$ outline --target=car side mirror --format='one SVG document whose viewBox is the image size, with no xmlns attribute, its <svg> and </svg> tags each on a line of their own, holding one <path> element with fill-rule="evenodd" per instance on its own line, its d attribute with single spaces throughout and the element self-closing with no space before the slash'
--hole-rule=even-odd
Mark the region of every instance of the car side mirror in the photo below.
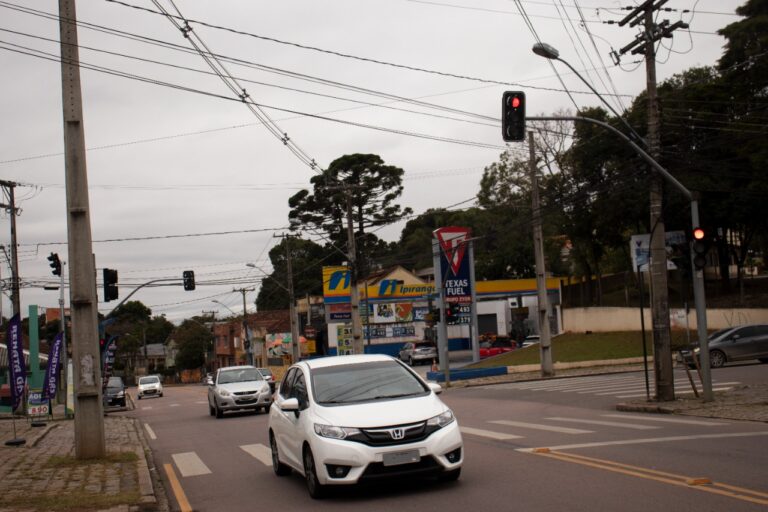
<svg viewBox="0 0 768 512">
<path fill-rule="evenodd" d="M 298 413 L 299 409 L 299 402 L 297 398 L 288 398 L 279 403 L 279 407 L 284 411 L 294 411 Z"/>
<path fill-rule="evenodd" d="M 431 390 L 436 394 L 438 394 L 442 393 L 443 389 L 441 385 L 433 382 L 429 382 L 428 385 Z"/>
</svg>

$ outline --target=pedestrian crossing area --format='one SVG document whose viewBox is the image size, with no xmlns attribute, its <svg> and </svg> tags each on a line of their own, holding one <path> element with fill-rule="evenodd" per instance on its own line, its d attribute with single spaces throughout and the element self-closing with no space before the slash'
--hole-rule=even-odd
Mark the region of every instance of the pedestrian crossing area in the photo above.
<svg viewBox="0 0 768 512">
<path fill-rule="evenodd" d="M 511 390 L 534 393 L 562 393 L 578 395 L 591 395 L 621 399 L 640 398 L 646 397 L 646 384 L 644 375 L 639 373 L 610 376 L 603 375 L 591 377 L 585 377 L 554 379 L 542 381 L 523 382 L 494 385 L 493 390 Z M 685 373 L 677 372 L 674 381 L 676 395 L 691 395 L 695 393 Z M 737 381 L 729 381 L 713 379 L 712 386 L 714 391 L 726 391 L 741 383 Z M 702 393 L 701 384 L 693 380 L 697 385 L 697 392 Z M 653 382 L 650 381 L 650 393 L 653 394 Z"/>
<path fill-rule="evenodd" d="M 510 447 L 518 451 L 531 450 L 530 446 L 540 446 L 542 442 L 553 441 L 562 443 L 564 439 L 579 439 L 579 443 L 564 445 L 570 447 L 588 447 L 615 444 L 677 440 L 682 440 L 686 436 L 670 437 L 664 433 L 674 427 L 679 434 L 679 427 L 701 427 L 698 437 L 711 438 L 735 435 L 720 431 L 716 428 L 732 424 L 721 420 L 690 418 L 672 418 L 641 414 L 600 413 L 590 417 L 545 416 L 532 421 L 501 419 L 488 420 L 479 425 L 460 421 L 465 444 L 480 439 L 513 443 Z M 173 462 L 182 478 L 200 477 L 213 473 L 209 465 L 194 451 L 171 454 Z M 237 453 L 248 457 L 270 470 L 272 465 L 270 448 L 267 444 L 255 443 L 238 446 Z M 622 432 L 631 433 L 642 430 L 646 437 L 638 439 L 616 439 Z M 149 425 L 144 425 L 153 440 L 154 434 Z M 768 435 L 767 431 L 759 435 Z M 602 438 L 606 441 L 595 441 Z"/>
</svg>

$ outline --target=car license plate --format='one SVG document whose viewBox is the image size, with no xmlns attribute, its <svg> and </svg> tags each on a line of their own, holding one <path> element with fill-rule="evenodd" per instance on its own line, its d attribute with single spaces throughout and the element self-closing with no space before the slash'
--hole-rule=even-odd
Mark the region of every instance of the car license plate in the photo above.
<svg viewBox="0 0 768 512">
<path fill-rule="evenodd" d="M 419 450 L 411 450 L 407 451 L 395 452 L 383 453 L 383 466 L 390 466 L 413 463 L 421 461 L 420 460 Z"/>
</svg>

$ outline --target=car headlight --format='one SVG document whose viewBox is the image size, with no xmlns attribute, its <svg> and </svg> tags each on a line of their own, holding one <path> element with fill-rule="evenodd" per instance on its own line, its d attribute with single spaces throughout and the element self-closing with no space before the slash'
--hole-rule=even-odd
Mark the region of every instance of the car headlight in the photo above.
<svg viewBox="0 0 768 512">
<path fill-rule="evenodd" d="M 123 391 L 119 391 L 116 396 L 119 398 L 123 397 L 125 396 L 125 392 Z"/>
<path fill-rule="evenodd" d="M 231 395 L 231 394 L 228 390 L 224 389 L 220 389 L 219 391 L 218 389 L 218 394 L 223 397 L 227 397 Z"/>
<path fill-rule="evenodd" d="M 427 420 L 427 425 L 429 426 L 441 428 L 449 424 L 455 420 L 455 418 L 451 410 L 447 410 L 442 413 Z"/>
<path fill-rule="evenodd" d="M 267 384 L 263 385 L 260 391 L 261 393 L 265 393 L 269 391 L 270 389 L 268 382 Z"/>
<path fill-rule="evenodd" d="M 349 436 L 359 434 L 360 430 L 356 428 L 344 427 L 340 427 L 315 423 L 314 426 L 315 433 L 320 436 L 335 439 L 344 439 Z"/>
</svg>

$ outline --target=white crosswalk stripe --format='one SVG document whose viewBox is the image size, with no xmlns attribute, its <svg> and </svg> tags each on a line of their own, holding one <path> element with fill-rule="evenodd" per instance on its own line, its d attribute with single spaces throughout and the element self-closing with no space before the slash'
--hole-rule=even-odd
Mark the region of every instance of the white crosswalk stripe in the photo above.
<svg viewBox="0 0 768 512">
<path fill-rule="evenodd" d="M 546 420 L 579 423 L 593 425 L 606 426 L 639 430 L 647 430 L 660 428 L 660 427 L 648 425 L 640 425 L 638 424 L 598 420 L 591 420 L 574 418 L 556 417 L 547 417 Z"/>
<path fill-rule="evenodd" d="M 718 421 L 700 420 L 677 418 L 665 418 L 643 414 L 639 415 L 625 414 L 603 414 L 602 417 L 626 419 L 664 423 L 683 424 L 707 426 L 714 426 L 727 425 L 730 423 Z"/>
<path fill-rule="evenodd" d="M 187 477 L 203 475 L 212 473 L 208 467 L 207 467 L 195 452 L 186 452 L 184 453 L 172 454 L 172 457 L 180 473 L 183 477 Z"/>
<path fill-rule="evenodd" d="M 463 434 L 468 434 L 498 440 L 503 440 L 518 439 L 522 438 L 522 436 L 480 429 L 469 427 L 465 427 L 463 426 L 459 428 Z"/>
<path fill-rule="evenodd" d="M 593 431 L 565 427 L 561 427 L 542 424 L 503 420 L 495 420 L 493 421 L 489 421 L 489 423 L 509 426 L 521 428 L 570 434 L 584 434 L 593 433 Z"/>
<path fill-rule="evenodd" d="M 270 467 L 272 466 L 271 451 L 268 447 L 262 444 L 252 444 L 248 445 L 241 445 L 240 448 L 250 455 L 255 458 L 261 462 L 265 465 Z"/>
<path fill-rule="evenodd" d="M 541 381 L 513 383 L 498 385 L 493 389 L 516 390 L 530 392 L 549 392 L 572 393 L 621 398 L 636 398 L 646 396 L 645 378 L 642 374 L 617 375 L 556 379 Z M 683 373 L 677 371 L 674 383 L 676 388 L 680 390 L 677 394 L 692 394 L 690 382 Z M 727 390 L 740 382 L 722 382 L 712 381 L 716 391 Z M 701 391 L 700 383 L 696 382 L 697 390 Z"/>
</svg>

